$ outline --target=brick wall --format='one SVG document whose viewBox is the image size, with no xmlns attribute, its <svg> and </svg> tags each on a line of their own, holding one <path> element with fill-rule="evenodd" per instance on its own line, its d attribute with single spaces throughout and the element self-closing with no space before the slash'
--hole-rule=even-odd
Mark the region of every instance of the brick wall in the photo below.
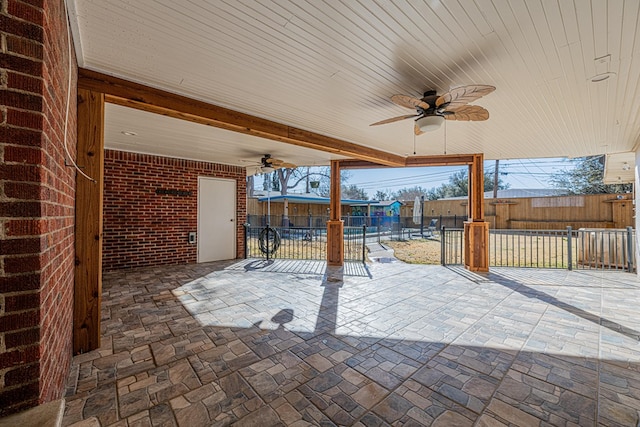
<svg viewBox="0 0 640 427">
<path fill-rule="evenodd" d="M 72 72 L 72 86 L 67 146 L 75 152 L 76 116 L 75 94 L 76 80 L 76 60 L 72 55 L 72 70 L 68 69 L 67 33 L 63 2 L 59 0 L 0 0 L 0 34 L 2 38 L 0 58 L 0 154 L 3 158 L 0 167 L 0 400 L 0 416 L 43 402 L 61 397 L 71 358 L 73 285 L 75 171 L 64 165 L 64 123 L 68 74 Z"/>
<path fill-rule="evenodd" d="M 197 194 L 198 176 L 202 176 L 235 179 L 237 190 L 237 257 L 243 257 L 244 235 L 242 226 L 246 217 L 246 177 L 244 168 L 203 162 L 116 151 L 105 150 L 104 189 L 103 270 L 109 270 L 145 266 L 186 263 L 193 263 L 197 261 L 196 245 L 187 243 L 187 233 L 197 230 Z M 190 194 L 156 194 L 157 189 L 176 190 Z"/>
</svg>

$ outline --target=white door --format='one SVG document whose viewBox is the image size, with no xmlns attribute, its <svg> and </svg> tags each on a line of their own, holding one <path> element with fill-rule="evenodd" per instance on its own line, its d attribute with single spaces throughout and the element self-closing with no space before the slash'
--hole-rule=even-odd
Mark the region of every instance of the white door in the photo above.
<svg viewBox="0 0 640 427">
<path fill-rule="evenodd" d="M 198 177 L 198 223 L 197 234 L 198 262 L 205 262 L 219 260 L 236 259 L 236 180 L 202 177 Z"/>
</svg>

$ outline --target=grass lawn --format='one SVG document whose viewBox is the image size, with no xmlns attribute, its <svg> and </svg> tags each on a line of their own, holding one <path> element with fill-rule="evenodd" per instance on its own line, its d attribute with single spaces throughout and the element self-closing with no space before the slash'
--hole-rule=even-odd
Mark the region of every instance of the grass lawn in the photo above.
<svg viewBox="0 0 640 427">
<path fill-rule="evenodd" d="M 440 250 L 440 241 L 435 239 L 411 239 L 413 240 L 399 241 L 384 241 L 384 245 L 393 249 L 395 253 L 395 257 L 404 262 L 412 264 L 440 264 L 441 260 Z"/>
<path fill-rule="evenodd" d="M 489 242 L 490 249 L 489 256 L 491 266 L 508 266 L 554 268 L 567 268 L 568 252 L 566 245 L 566 239 L 561 236 L 541 236 L 491 235 Z M 392 248 L 395 253 L 395 257 L 404 262 L 414 264 L 441 264 L 441 244 L 439 239 L 413 239 L 404 241 L 385 241 L 384 244 Z M 575 241 L 574 243 L 574 258 L 578 252 Z"/>
</svg>

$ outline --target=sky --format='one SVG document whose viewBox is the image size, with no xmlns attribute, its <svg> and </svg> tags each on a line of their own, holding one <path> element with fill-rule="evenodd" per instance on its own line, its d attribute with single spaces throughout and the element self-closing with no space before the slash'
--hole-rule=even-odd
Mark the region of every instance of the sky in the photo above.
<svg viewBox="0 0 640 427">
<path fill-rule="evenodd" d="M 348 171 L 349 177 L 346 184 L 350 185 L 354 184 L 366 191 L 371 199 L 378 189 L 390 193 L 403 188 L 419 186 L 429 190 L 449 181 L 449 175 L 468 167 L 462 166 L 460 167 L 431 167 L 409 168 L 391 168 L 352 170 Z M 570 159 L 560 158 L 546 158 L 544 159 L 532 159 L 500 160 L 498 169 L 502 181 L 514 189 L 554 188 L 548 178 L 552 175 L 564 170 L 573 169 L 574 162 Z M 493 172 L 495 168 L 495 160 L 491 160 L 484 163 L 485 172 Z"/>
<path fill-rule="evenodd" d="M 449 178 L 453 173 L 469 168 L 465 166 L 458 166 L 456 167 L 433 167 L 360 169 L 348 170 L 341 173 L 348 175 L 345 185 L 355 185 L 364 190 L 370 199 L 375 199 L 376 192 L 380 190 L 390 194 L 404 188 L 419 186 L 427 190 L 439 187 L 444 183 L 449 182 Z M 539 189 L 554 188 L 550 180 L 551 176 L 560 172 L 573 169 L 577 159 L 557 158 L 544 158 L 542 159 L 528 159 L 500 160 L 498 169 L 502 182 L 508 184 L 510 189 Z M 495 160 L 484 161 L 484 168 L 485 172 L 493 173 L 495 169 Z M 305 189 L 304 181 L 296 187 L 288 191 L 291 193 L 304 193 Z M 262 177 L 255 181 L 259 189 L 262 185 Z"/>
</svg>

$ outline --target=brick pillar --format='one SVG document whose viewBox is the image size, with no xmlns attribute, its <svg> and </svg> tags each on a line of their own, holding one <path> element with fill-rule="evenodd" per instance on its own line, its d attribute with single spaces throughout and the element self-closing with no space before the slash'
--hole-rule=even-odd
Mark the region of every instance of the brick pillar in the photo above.
<svg viewBox="0 0 640 427">
<path fill-rule="evenodd" d="M 75 156 L 75 94 L 77 67 L 72 47 L 70 68 L 64 4 L 62 0 L 33 1 L 0 0 L 0 47 L 0 154 L 2 158 L 0 175 L 0 416 L 61 397 L 71 358 L 71 318 L 73 298 L 73 270 L 75 171 L 65 166 L 64 124 L 68 78 L 71 74 L 71 93 L 67 143 L 68 150 Z"/>
</svg>

